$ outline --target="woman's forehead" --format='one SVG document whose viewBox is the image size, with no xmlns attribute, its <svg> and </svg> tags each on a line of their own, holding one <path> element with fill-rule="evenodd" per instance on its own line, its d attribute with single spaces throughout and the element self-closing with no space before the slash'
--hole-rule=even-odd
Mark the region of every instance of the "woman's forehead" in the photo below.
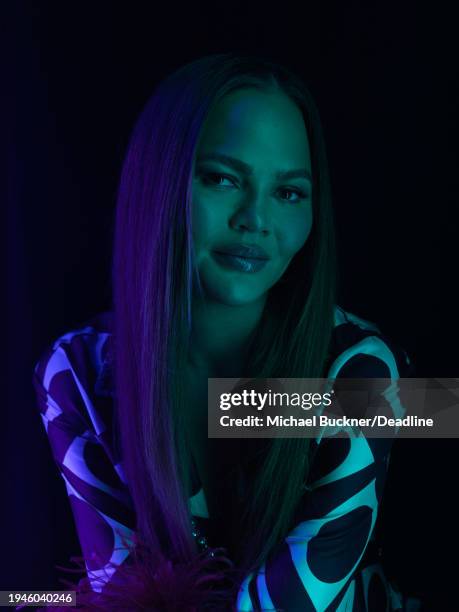
<svg viewBox="0 0 459 612">
<path fill-rule="evenodd" d="M 245 156 L 253 162 L 258 159 L 262 161 L 271 158 L 282 158 L 287 166 L 292 165 L 310 168 L 310 157 L 308 136 L 301 110 L 286 94 L 277 90 L 267 92 L 251 88 L 232 92 L 221 99 L 210 112 L 203 127 L 198 150 L 198 156 L 208 155 L 217 152 L 237 157 Z"/>
</svg>

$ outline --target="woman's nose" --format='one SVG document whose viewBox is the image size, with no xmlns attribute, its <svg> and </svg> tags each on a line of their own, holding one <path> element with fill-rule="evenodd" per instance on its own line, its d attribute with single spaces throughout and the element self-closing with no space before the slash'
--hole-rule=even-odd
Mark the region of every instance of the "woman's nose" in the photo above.
<svg viewBox="0 0 459 612">
<path fill-rule="evenodd" d="M 270 230 L 269 227 L 269 214 L 267 204 L 263 199 L 261 195 L 257 196 L 252 195 L 246 197 L 244 201 L 240 203 L 237 209 L 234 213 L 231 220 L 231 226 L 235 229 L 259 233 L 268 234 Z"/>
</svg>

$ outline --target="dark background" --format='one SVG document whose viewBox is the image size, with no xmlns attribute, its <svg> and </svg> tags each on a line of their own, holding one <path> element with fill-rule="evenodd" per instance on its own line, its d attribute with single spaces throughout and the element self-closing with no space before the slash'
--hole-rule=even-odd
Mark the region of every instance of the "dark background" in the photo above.
<svg viewBox="0 0 459 612">
<path fill-rule="evenodd" d="M 114 203 L 121 163 L 132 124 L 158 81 L 175 68 L 203 54 L 233 50 L 265 53 L 295 69 L 309 85 L 321 114 L 328 149 L 337 225 L 341 279 L 341 306 L 373 322 L 408 351 L 420 377 L 458 377 L 456 276 L 457 174 L 458 94 L 456 17 L 451 9 L 416 6 L 413 1 L 391 6 L 384 2 L 304 2 L 255 3 L 155 2 L 13 2 L 4 24 L 7 111 L 3 116 L 9 146 L 8 253 L 8 399 L 5 419 L 7 436 L 3 446 L 8 505 L 4 504 L 1 589 L 59 589 L 57 564 L 68 565 L 68 557 L 79 550 L 64 486 L 51 459 L 46 436 L 36 408 L 31 382 L 33 365 L 49 342 L 97 312 L 110 308 L 110 256 Z M 458 515 L 454 501 L 457 482 L 457 441 L 446 440 L 397 440 L 394 450 L 378 527 L 384 541 L 385 568 L 404 591 L 421 594 L 434 610 L 458 609 L 455 592 L 458 542 Z"/>
</svg>

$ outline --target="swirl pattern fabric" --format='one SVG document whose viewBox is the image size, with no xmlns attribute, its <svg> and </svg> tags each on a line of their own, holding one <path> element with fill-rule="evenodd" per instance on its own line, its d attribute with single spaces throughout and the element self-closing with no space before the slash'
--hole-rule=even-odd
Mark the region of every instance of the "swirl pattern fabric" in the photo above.
<svg viewBox="0 0 459 612">
<path fill-rule="evenodd" d="M 403 610 L 403 598 L 386 578 L 377 557 L 367 553 L 376 549 L 374 530 L 388 466 L 392 439 L 367 439 L 344 432 L 344 436 L 323 436 L 312 441 L 313 460 L 301 507 L 283 544 L 257 571 L 247 576 L 240 587 L 235 608 L 241 612 L 282 609 L 287 612 L 334 610 Z M 37 403 L 55 461 L 65 484 L 84 558 L 93 589 L 100 590 L 97 577 L 116 578 L 116 568 L 125 562 L 129 554 L 122 540 L 129 541 L 135 530 L 135 515 L 126 484 L 122 463 L 113 443 L 113 381 L 111 375 L 111 312 L 98 315 L 80 327 L 61 336 L 47 348 L 35 366 L 33 378 Z M 413 369 L 406 352 L 387 338 L 375 325 L 336 306 L 334 329 L 326 376 L 330 378 L 397 378 L 411 375 Z M 189 501 L 190 511 L 203 530 L 209 518 L 204 492 L 201 488 Z M 389 412 L 396 415 L 400 409 L 397 393 L 382 393 L 376 385 L 373 397 Z"/>
</svg>

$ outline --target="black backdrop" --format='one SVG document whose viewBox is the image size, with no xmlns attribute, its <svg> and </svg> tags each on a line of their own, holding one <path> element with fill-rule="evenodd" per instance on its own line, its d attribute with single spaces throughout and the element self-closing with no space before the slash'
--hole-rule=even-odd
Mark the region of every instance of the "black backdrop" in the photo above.
<svg viewBox="0 0 459 612">
<path fill-rule="evenodd" d="M 289 64 L 306 79 L 320 110 L 328 148 L 337 224 L 342 285 L 340 305 L 376 323 L 407 350 L 417 366 L 417 376 L 457 377 L 457 302 L 454 295 L 456 281 L 457 125 L 458 86 L 455 17 L 451 10 L 422 8 L 409 1 L 391 7 L 385 2 L 344 2 L 337 7 L 327 2 L 230 3 L 170 3 L 57 2 L 18 2 L 10 4 L 6 33 L 7 110 L 2 116 L 9 139 L 8 272 L 8 400 L 5 418 L 7 436 L 3 448 L 8 503 L 4 505 L 1 589 L 57 589 L 59 573 L 52 568 L 79 551 L 62 480 L 58 477 L 34 403 L 31 381 L 33 364 L 49 341 L 110 305 L 109 268 L 113 210 L 119 172 L 130 128 L 156 83 L 174 68 L 203 54 L 232 50 L 266 53 Z M 455 498 L 458 446 L 455 440 L 396 441 L 379 524 L 384 540 L 385 566 L 404 590 L 421 593 L 434 609 L 457 609 L 454 586 L 458 540 Z"/>
</svg>

